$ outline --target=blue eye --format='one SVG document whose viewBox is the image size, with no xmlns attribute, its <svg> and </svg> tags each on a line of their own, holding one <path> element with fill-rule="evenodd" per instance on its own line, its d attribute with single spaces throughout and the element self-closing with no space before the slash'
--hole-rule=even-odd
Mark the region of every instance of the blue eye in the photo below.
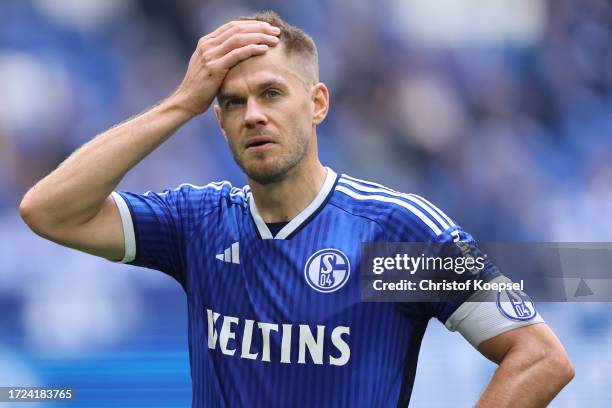
<svg viewBox="0 0 612 408">
<path fill-rule="evenodd" d="M 279 94 L 281 93 L 274 89 L 268 89 L 270 90 L 266 90 L 264 94 L 268 97 L 273 97 L 281 95 Z"/>
</svg>

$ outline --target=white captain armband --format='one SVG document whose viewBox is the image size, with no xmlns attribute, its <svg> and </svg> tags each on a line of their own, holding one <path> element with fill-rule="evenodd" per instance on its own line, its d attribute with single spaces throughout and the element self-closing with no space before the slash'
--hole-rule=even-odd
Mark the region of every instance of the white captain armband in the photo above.
<svg viewBox="0 0 612 408">
<path fill-rule="evenodd" d="M 468 301 L 461 304 L 447 319 L 445 325 L 450 331 L 458 331 L 475 349 L 484 341 L 510 330 L 545 321 L 536 310 L 532 301 L 520 291 L 480 291 L 473 294 Z M 506 276 L 499 276 L 490 282 L 511 282 Z"/>
</svg>

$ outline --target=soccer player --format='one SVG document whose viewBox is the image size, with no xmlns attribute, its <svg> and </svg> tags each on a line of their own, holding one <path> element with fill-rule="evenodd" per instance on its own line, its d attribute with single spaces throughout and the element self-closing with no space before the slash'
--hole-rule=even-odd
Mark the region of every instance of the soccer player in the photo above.
<svg viewBox="0 0 612 408">
<path fill-rule="evenodd" d="M 474 246 L 473 239 L 446 215 L 426 199 L 338 173 L 320 163 L 317 152 L 317 126 L 325 119 L 329 105 L 329 91 L 319 80 L 316 46 L 310 37 L 269 11 L 227 23 L 199 40 L 182 82 L 175 92 L 147 112 L 114 127 L 85 144 L 26 194 L 20 206 L 21 216 L 36 233 L 61 244 L 112 260 L 160 270 L 178 280 L 187 295 L 193 406 L 307 406 L 406 406 L 410 399 L 420 343 L 429 319 L 433 317 L 460 333 L 485 356 L 499 365 L 478 404 L 483 407 L 544 407 L 573 378 L 573 368 L 560 342 L 529 303 L 523 305 L 522 317 L 499 308 L 495 302 L 370 303 L 360 301 L 359 271 L 361 242 L 462 242 Z M 214 182 L 201 187 L 187 184 L 159 193 L 138 194 L 114 190 L 124 175 L 188 121 L 209 109 L 216 97 L 215 113 L 236 162 L 247 176 L 248 185 L 238 188 L 227 182 Z M 501 278 L 490 264 L 482 274 L 490 280 Z"/>
</svg>

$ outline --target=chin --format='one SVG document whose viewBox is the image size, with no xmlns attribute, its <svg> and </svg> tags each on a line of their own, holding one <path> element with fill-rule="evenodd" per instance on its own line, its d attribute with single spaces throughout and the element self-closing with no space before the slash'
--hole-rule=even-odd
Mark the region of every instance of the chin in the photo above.
<svg viewBox="0 0 612 408">
<path fill-rule="evenodd" d="M 289 169 L 285 169 L 277 163 L 272 163 L 269 165 L 257 165 L 249 166 L 244 169 L 248 177 L 261 184 L 267 184 L 280 181 L 284 178 L 287 173 Z"/>
<path fill-rule="evenodd" d="M 299 162 L 294 160 L 286 160 L 286 158 L 280 157 L 270 158 L 266 160 L 254 160 L 250 163 L 245 163 L 241 167 L 248 177 L 260 184 L 269 184 L 283 180 L 286 176 Z"/>
<path fill-rule="evenodd" d="M 251 179 L 260 184 L 269 184 L 281 181 L 297 166 L 302 162 L 307 155 L 306 144 L 298 146 L 294 151 L 286 152 L 266 152 L 269 154 L 257 155 L 250 155 L 238 156 L 233 149 L 232 151 L 236 162 L 246 175 Z"/>
</svg>

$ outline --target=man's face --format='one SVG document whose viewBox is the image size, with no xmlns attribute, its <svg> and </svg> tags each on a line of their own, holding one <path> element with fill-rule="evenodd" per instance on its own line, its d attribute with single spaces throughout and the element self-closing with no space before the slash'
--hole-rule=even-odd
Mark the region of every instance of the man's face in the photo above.
<svg viewBox="0 0 612 408">
<path fill-rule="evenodd" d="M 305 75 L 300 73 L 299 59 L 286 56 L 280 45 L 269 50 L 263 55 L 247 59 L 230 70 L 226 76 L 217 96 L 219 104 L 215 111 L 221 127 L 227 139 L 235 161 L 250 178 L 260 183 L 265 184 L 280 180 L 308 155 L 315 154 L 313 127 L 318 120 L 312 116 L 316 107 L 313 101 L 313 84 L 306 83 Z"/>
</svg>

